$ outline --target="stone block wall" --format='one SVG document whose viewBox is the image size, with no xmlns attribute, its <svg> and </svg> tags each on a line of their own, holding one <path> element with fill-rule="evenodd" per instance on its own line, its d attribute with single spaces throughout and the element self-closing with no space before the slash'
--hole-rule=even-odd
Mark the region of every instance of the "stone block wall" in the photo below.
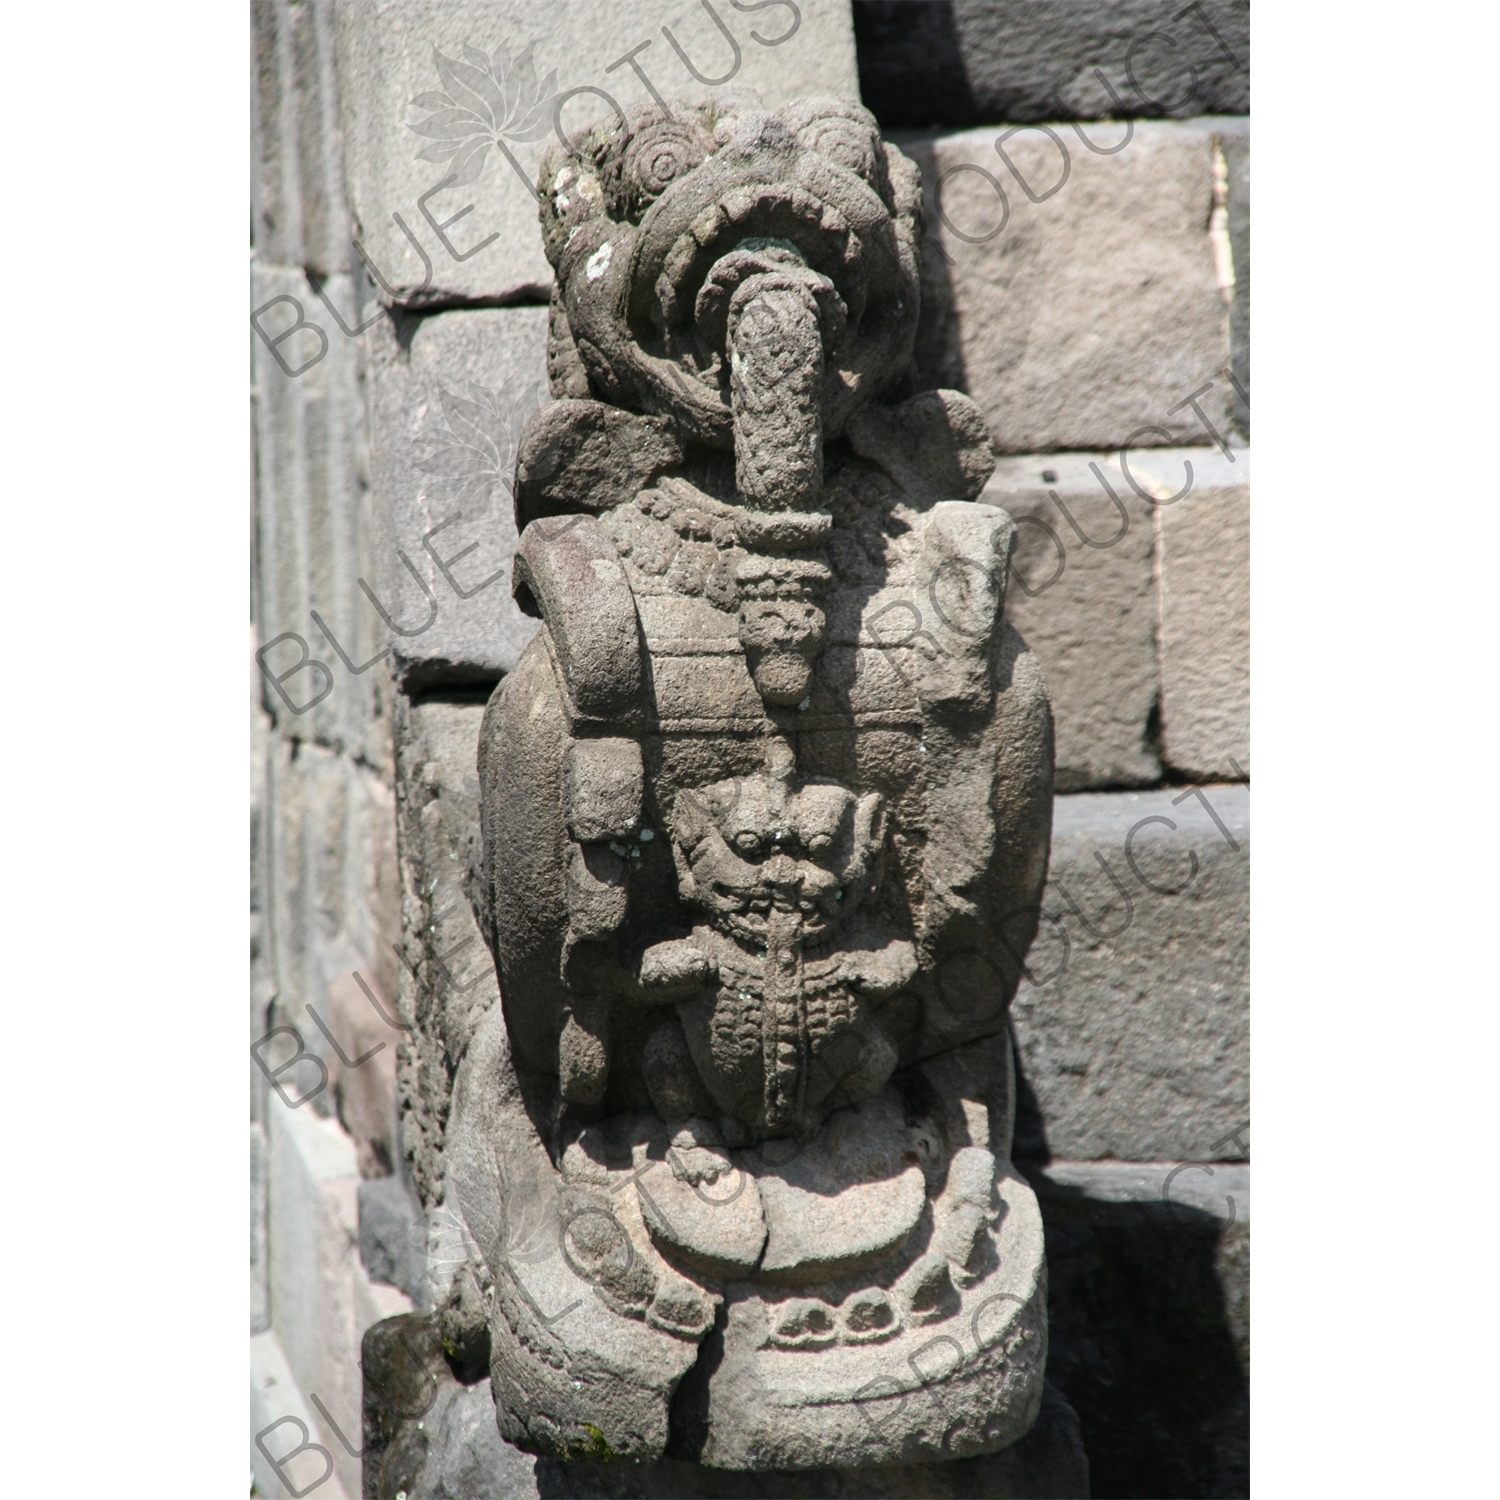
<svg viewBox="0 0 1500 1500">
<path fill-rule="evenodd" d="M 1052 1277 L 1050 1373 L 1079 1412 L 1096 1495 L 1248 1493 L 1249 251 L 1248 6 L 959 1 L 923 6 L 854 0 L 864 101 L 923 166 L 929 232 L 917 384 L 965 389 L 985 410 L 1000 458 L 985 497 L 1019 522 L 1007 611 L 1042 661 L 1054 705 L 1058 794 L 1044 917 L 1012 1015 L 1019 1069 L 1016 1154 L 1042 1197 Z"/>
<path fill-rule="evenodd" d="M 257 0 L 252 6 L 253 120 L 251 318 L 253 474 L 252 687 L 252 942 L 250 1028 L 252 1211 L 252 1467 L 262 1495 L 360 1493 L 360 1337 L 371 1323 L 412 1308 L 406 1293 L 371 1279 L 360 1257 L 360 1184 L 404 1169 L 396 1137 L 394 1008 L 401 930 L 387 634 L 364 589 L 375 578 L 365 390 L 370 307 L 351 239 L 334 50 L 334 6 L 326 1 Z"/>
<path fill-rule="evenodd" d="M 771 104 L 812 92 L 857 93 L 924 171 L 928 231 L 916 385 L 966 390 L 986 413 L 1000 460 L 985 495 L 1019 522 L 1007 609 L 1046 671 L 1056 724 L 1058 802 L 1041 930 L 1012 1016 L 1019 1071 L 1016 1154 L 1044 1203 L 1052 1278 L 1050 1377 L 1077 1410 L 1097 1494 L 1247 1494 L 1249 230 L 1248 7 L 1240 4 L 835 0 L 616 2 L 518 0 L 256 0 L 252 298 L 255 577 L 252 730 L 252 1281 L 255 1431 L 290 1417 L 251 1452 L 262 1494 L 292 1493 L 331 1468 L 318 1494 L 360 1493 L 359 1344 L 377 1318 L 430 1305 L 445 1266 L 441 1098 L 496 985 L 466 888 L 478 821 L 474 750 L 483 703 L 537 627 L 512 604 L 510 475 L 519 428 L 548 393 L 545 336 L 550 278 L 526 185 L 551 132 L 534 133 L 540 103 L 567 92 L 566 124 L 649 96 L 754 91 Z M 443 156 L 420 127 L 454 85 L 453 59 L 516 84 L 497 148 Z M 443 1046 L 426 1052 L 410 1027 L 437 1017 Z M 419 1104 L 397 1124 L 397 1072 Z"/>
</svg>

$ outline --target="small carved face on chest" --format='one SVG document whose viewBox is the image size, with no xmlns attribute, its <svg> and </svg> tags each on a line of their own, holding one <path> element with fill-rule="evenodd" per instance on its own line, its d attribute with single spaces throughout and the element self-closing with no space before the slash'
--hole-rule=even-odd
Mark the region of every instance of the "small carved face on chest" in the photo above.
<svg viewBox="0 0 1500 1500">
<path fill-rule="evenodd" d="M 677 797 L 672 819 L 673 847 L 682 899 L 700 908 L 713 928 L 745 945 L 765 944 L 774 930 L 780 942 L 790 938 L 817 947 L 837 935 L 876 886 L 886 829 L 884 800 L 877 792 L 860 796 L 834 781 L 815 777 L 796 787 L 785 777 L 756 775 L 685 791 Z"/>
</svg>

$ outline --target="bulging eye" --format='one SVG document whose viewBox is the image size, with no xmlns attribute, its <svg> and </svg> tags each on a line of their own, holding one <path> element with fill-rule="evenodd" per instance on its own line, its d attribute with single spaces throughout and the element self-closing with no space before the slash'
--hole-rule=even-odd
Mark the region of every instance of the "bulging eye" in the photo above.
<svg viewBox="0 0 1500 1500">
<path fill-rule="evenodd" d="M 830 850 L 833 844 L 833 839 L 831 835 L 824 833 L 813 833 L 806 838 L 805 846 L 809 853 L 820 856 Z"/>
<path fill-rule="evenodd" d="M 759 853 L 762 847 L 762 841 L 759 835 L 749 830 L 743 830 L 734 835 L 733 841 L 737 850 L 744 854 L 751 855 Z"/>
</svg>

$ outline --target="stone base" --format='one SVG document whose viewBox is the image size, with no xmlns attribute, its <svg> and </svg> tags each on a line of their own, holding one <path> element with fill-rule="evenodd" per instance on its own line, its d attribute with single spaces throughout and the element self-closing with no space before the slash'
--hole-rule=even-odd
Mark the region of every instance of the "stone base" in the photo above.
<svg viewBox="0 0 1500 1500">
<path fill-rule="evenodd" d="M 739 1472 L 668 1459 L 645 1465 L 566 1463 L 526 1455 L 500 1437 L 488 1378 L 462 1385 L 444 1359 L 431 1317 L 415 1315 L 387 1320 L 369 1331 L 364 1346 L 365 1408 L 364 1500 L 473 1500 L 727 1500 L 756 1497 L 916 1500 L 1068 1500 L 1089 1495 L 1089 1470 L 1076 1414 L 1060 1390 L 1046 1386 L 1037 1423 L 1021 1441 L 995 1454 L 934 1464 L 874 1468 Z"/>
<path fill-rule="evenodd" d="M 671 1264 L 645 1219 L 648 1192 L 664 1237 L 708 1252 L 716 1225 L 660 1166 L 648 1188 L 638 1180 L 654 1159 L 614 1154 L 602 1139 L 596 1157 L 569 1144 L 556 1168 L 523 1102 L 521 1076 L 511 1063 L 505 1017 L 495 1008 L 480 1025 L 458 1074 L 446 1142 L 446 1206 L 462 1214 L 476 1297 L 452 1307 L 463 1344 L 488 1327 L 490 1373 L 506 1439 L 558 1460 L 650 1463 L 669 1455 L 732 1471 L 835 1468 L 950 1461 L 1002 1450 L 1029 1430 L 1040 1409 L 1045 1365 L 1045 1266 L 1040 1216 L 1032 1190 L 980 1140 L 1001 1142 L 988 1103 L 1005 1071 L 1003 1047 L 967 1082 L 949 1080 L 965 1108 L 907 1123 L 903 1110 L 883 1114 L 879 1097 L 834 1113 L 800 1156 L 740 1168 L 739 1187 L 773 1205 L 765 1219 L 795 1240 L 788 1218 L 814 1219 L 821 1190 L 830 1201 L 854 1190 L 815 1164 L 866 1162 L 873 1197 L 819 1231 L 817 1243 L 848 1254 L 837 1264 L 809 1261 L 788 1248 L 785 1267 L 693 1281 L 688 1264 Z M 915 1200 L 890 1222 L 875 1213 L 910 1172 L 915 1159 Z M 611 1225 L 611 1239 L 590 1241 L 573 1225 L 591 1220 Z M 772 1186 L 783 1203 L 801 1204 L 790 1217 L 775 1208 Z M 630 1254 L 607 1260 L 604 1250 L 624 1245 Z M 885 1312 L 883 1322 L 860 1315 L 871 1306 Z M 819 1142 L 847 1147 L 822 1158 Z"/>
</svg>

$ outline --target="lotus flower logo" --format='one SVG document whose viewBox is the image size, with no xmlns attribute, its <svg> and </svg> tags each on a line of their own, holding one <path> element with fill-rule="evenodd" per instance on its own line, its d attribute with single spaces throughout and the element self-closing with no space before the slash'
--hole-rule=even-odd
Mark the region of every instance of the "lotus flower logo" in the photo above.
<svg viewBox="0 0 1500 1500">
<path fill-rule="evenodd" d="M 527 416 L 542 403 L 543 393 L 538 383 L 530 385 L 514 395 L 505 387 L 492 391 L 468 381 L 463 395 L 439 386 L 438 397 L 445 425 L 432 425 L 414 439 L 416 451 L 410 462 L 418 469 L 438 477 L 433 489 L 454 500 L 471 516 L 483 515 L 498 484 L 509 492 L 516 443 Z M 474 510 L 468 511 L 470 501 L 479 502 Z"/>
<path fill-rule="evenodd" d="M 411 101 L 414 107 L 436 111 L 410 128 L 435 142 L 417 154 L 416 160 L 448 163 L 456 186 L 471 183 L 480 176 L 491 145 L 496 146 L 520 170 L 506 142 L 527 143 L 540 139 L 552 126 L 552 112 L 557 98 L 555 69 L 539 82 L 531 43 L 513 59 L 504 43 L 491 56 L 465 43 L 462 59 L 449 59 L 433 46 L 434 65 L 446 92 L 426 92 Z"/>
</svg>

